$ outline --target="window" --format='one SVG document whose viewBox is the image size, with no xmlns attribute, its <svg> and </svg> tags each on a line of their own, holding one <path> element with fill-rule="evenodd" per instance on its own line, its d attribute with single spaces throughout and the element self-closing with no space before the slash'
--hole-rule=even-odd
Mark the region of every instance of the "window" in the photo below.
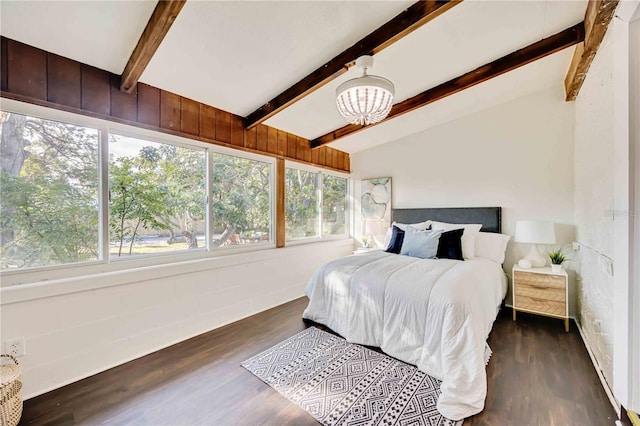
<svg viewBox="0 0 640 426">
<path fill-rule="evenodd" d="M 347 226 L 346 228 L 348 207 L 347 203 L 348 189 L 348 179 L 330 175 L 323 175 L 322 196 L 322 236 L 333 235 L 343 235 L 347 233 Z"/>
<path fill-rule="evenodd" d="M 109 140 L 109 253 L 113 257 L 181 251 L 206 247 L 206 152 L 201 149 L 188 148 L 111 134 Z"/>
<path fill-rule="evenodd" d="M 99 248 L 98 154 L 99 130 L 0 111 L 0 262 L 2 269 L 12 269 L 66 264 L 100 259 Z"/>
<path fill-rule="evenodd" d="M 237 246 L 245 244 L 268 243 L 272 241 L 271 222 L 272 213 L 271 202 L 271 193 L 272 169 L 271 163 L 219 153 L 213 153 L 213 184 L 212 217 L 213 222 L 212 243 L 213 248 L 228 246 Z"/>
<path fill-rule="evenodd" d="M 306 237 L 314 237 L 319 235 L 319 210 L 318 205 L 320 185 L 320 173 L 287 167 L 285 170 L 285 231 L 287 239 L 292 239 Z"/>
<path fill-rule="evenodd" d="M 52 278 L 74 276 L 88 271 L 103 272 L 130 268 L 123 262 L 110 266 L 116 260 L 129 260 L 131 267 L 178 261 L 185 256 L 190 259 L 205 258 L 213 251 L 238 248 L 273 247 L 275 239 L 275 159 L 268 157 L 141 129 L 131 132 L 130 126 L 114 123 L 109 127 L 101 121 L 56 110 L 10 101 L 5 106 L 27 114 L 0 110 L 0 269 L 3 277 L 15 277 L 2 283 L 20 283 L 25 277 Z M 285 171 L 285 232 L 288 240 L 346 236 L 348 232 L 348 178 L 338 173 L 326 173 L 319 168 L 296 163 L 286 164 Z M 159 261 L 155 256 L 169 254 Z"/>
<path fill-rule="evenodd" d="M 294 167 L 286 167 L 285 172 L 285 210 L 286 236 L 288 240 L 313 237 L 346 235 L 348 231 L 347 223 L 348 203 L 348 182 L 347 178 L 316 171 Z"/>
</svg>

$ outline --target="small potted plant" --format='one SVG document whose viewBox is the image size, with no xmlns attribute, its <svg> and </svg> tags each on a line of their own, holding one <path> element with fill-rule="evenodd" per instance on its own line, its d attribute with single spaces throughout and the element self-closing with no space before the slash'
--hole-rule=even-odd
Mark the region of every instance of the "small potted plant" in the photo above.
<svg viewBox="0 0 640 426">
<path fill-rule="evenodd" d="M 548 253 L 552 263 L 551 268 L 553 273 L 558 273 L 562 272 L 562 263 L 569 259 L 564 255 L 562 248 L 549 252 Z"/>
<path fill-rule="evenodd" d="M 369 248 L 369 240 L 365 237 L 364 236 L 361 240 L 362 244 L 362 247 L 365 248 Z"/>
</svg>

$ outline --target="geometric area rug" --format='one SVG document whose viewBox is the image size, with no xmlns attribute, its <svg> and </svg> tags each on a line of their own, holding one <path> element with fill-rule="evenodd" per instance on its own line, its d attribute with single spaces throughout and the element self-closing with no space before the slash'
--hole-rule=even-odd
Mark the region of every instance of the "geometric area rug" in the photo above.
<svg viewBox="0 0 640 426">
<path fill-rule="evenodd" d="M 440 392 L 440 381 L 420 371 L 416 367 L 356 344 L 351 344 L 342 338 L 315 328 L 311 327 L 242 363 L 244 367 L 289 400 L 307 411 L 322 424 L 331 426 L 344 425 L 398 425 L 458 426 L 463 423 L 450 420 L 438 413 L 436 405 Z"/>
</svg>

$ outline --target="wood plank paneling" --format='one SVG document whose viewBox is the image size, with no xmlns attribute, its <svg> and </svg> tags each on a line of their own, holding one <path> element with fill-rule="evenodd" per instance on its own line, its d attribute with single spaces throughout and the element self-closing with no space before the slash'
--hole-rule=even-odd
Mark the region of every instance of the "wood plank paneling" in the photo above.
<svg viewBox="0 0 640 426">
<path fill-rule="evenodd" d="M 310 141 L 306 139 L 302 138 L 299 138 L 303 153 L 304 153 L 303 158 L 304 162 L 305 161 L 311 162 L 311 154 Z"/>
<path fill-rule="evenodd" d="M 265 125 L 261 124 L 257 126 L 257 149 L 262 152 L 268 152 L 268 127 Z"/>
<path fill-rule="evenodd" d="M 277 136 L 278 130 L 274 128 L 270 127 L 267 127 L 267 152 L 275 154 L 277 153 Z"/>
<path fill-rule="evenodd" d="M 254 127 L 250 129 L 245 131 L 245 136 L 244 134 L 245 142 L 245 147 L 249 149 L 257 149 L 257 126 L 254 126 Z"/>
<path fill-rule="evenodd" d="M 326 155 L 327 149 L 326 147 L 322 147 L 318 149 L 317 148 L 318 154 L 318 164 L 327 166 L 326 165 Z"/>
<path fill-rule="evenodd" d="M 231 132 L 230 143 L 235 146 L 244 147 L 244 125 L 242 117 L 235 115 L 231 115 Z"/>
<path fill-rule="evenodd" d="M 302 138 L 296 138 L 297 149 L 295 154 L 295 158 L 299 160 L 305 160 L 305 149 L 309 149 L 309 143 L 307 142 Z"/>
<path fill-rule="evenodd" d="M 82 64 L 81 69 L 81 107 L 82 109 L 105 115 L 110 115 L 110 109 L 111 105 L 110 96 L 110 78 L 108 72 L 94 67 Z"/>
<path fill-rule="evenodd" d="M 313 149 L 315 150 L 311 150 L 311 159 L 312 163 L 317 164 L 319 164 L 319 155 L 320 149 Z"/>
<path fill-rule="evenodd" d="M 45 51 L 11 40 L 7 40 L 7 91 L 41 100 L 47 100 L 47 55 Z"/>
<path fill-rule="evenodd" d="M 216 108 L 206 105 L 200 103 L 200 116 L 199 123 L 200 129 L 199 133 L 200 137 L 211 140 L 215 140 L 216 111 Z"/>
<path fill-rule="evenodd" d="M 7 75 L 8 65 L 7 67 L 8 59 L 8 40 L 3 37 L 0 40 L 0 90 L 7 91 Z"/>
<path fill-rule="evenodd" d="M 138 83 L 138 89 L 137 121 L 143 124 L 159 128 L 160 126 L 160 89 L 142 83 Z"/>
<path fill-rule="evenodd" d="M 190 99 L 182 97 L 181 100 L 181 120 L 180 128 L 181 132 L 197 136 L 199 135 L 200 129 L 199 121 L 200 111 L 199 103 Z"/>
<path fill-rule="evenodd" d="M 79 108 L 81 107 L 81 65 L 77 62 L 57 55 L 47 54 L 47 100 L 54 103 Z"/>
<path fill-rule="evenodd" d="M 338 157 L 337 168 L 340 169 L 344 169 L 344 166 L 346 159 L 345 160 L 346 154 L 343 152 L 338 152 Z"/>
<path fill-rule="evenodd" d="M 216 113 L 216 135 L 215 139 L 220 142 L 227 143 L 231 143 L 231 114 L 225 111 L 217 110 Z"/>
<path fill-rule="evenodd" d="M 286 225 L 285 218 L 285 163 L 284 159 L 278 158 L 276 161 L 276 247 L 280 248 L 285 246 L 286 233 L 285 229 Z"/>
<path fill-rule="evenodd" d="M 288 145 L 287 147 L 288 141 L 287 132 L 281 130 L 277 130 L 277 153 L 278 155 L 287 156 L 288 154 Z M 291 139 L 295 140 L 295 137 Z"/>
<path fill-rule="evenodd" d="M 138 95 L 135 87 L 131 94 L 124 93 L 120 91 L 120 76 L 113 74 L 110 77 L 111 83 L 111 115 L 121 119 L 133 122 L 137 122 L 137 110 L 138 106 L 137 97 Z"/>
<path fill-rule="evenodd" d="M 120 76 L 50 53 L 23 44 L 0 36 L 2 71 L 2 96 L 6 98 L 127 124 L 248 151 L 334 168 L 333 164 L 320 161 L 320 153 L 326 158 L 324 150 L 314 154 L 310 151 L 307 139 L 261 124 L 250 130 L 244 130 L 242 117 L 218 109 L 139 82 L 131 95 L 117 90 L 122 84 Z"/>
<path fill-rule="evenodd" d="M 291 158 L 296 158 L 296 154 L 298 146 L 298 142 L 297 137 L 288 137 L 287 144 L 287 156 Z"/>
<path fill-rule="evenodd" d="M 180 129 L 180 115 L 181 101 L 180 96 L 166 91 L 161 90 L 160 99 L 160 126 L 161 128 L 179 131 Z"/>
</svg>

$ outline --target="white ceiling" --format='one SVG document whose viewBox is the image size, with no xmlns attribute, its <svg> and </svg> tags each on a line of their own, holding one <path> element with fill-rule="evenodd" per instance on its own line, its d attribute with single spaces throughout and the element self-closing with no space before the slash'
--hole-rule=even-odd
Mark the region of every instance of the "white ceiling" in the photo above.
<svg viewBox="0 0 640 426">
<path fill-rule="evenodd" d="M 141 81 L 243 116 L 247 115 L 406 8 L 412 1 L 209 1 L 188 0 L 142 76 Z M 376 55 L 372 73 L 388 78 L 395 83 L 398 102 L 580 22 L 586 9 L 587 0 L 484 1 L 467 0 Z M 155 6 L 155 1 L 2 1 L 0 5 L 0 33 L 5 36 L 116 73 L 121 73 Z M 403 137 L 456 118 L 550 87 L 560 86 L 570 62 L 572 48 L 558 53 L 403 116 L 335 142 L 332 147 L 353 152 Z M 346 124 L 335 110 L 334 90 L 341 82 L 359 75 L 359 70 L 352 70 L 271 118 L 266 124 L 312 139 Z"/>
<path fill-rule="evenodd" d="M 147 23 L 156 5 L 157 1 L 16 1 L 0 0 L 0 33 L 4 36 L 117 74 L 121 74 Z"/>
</svg>

